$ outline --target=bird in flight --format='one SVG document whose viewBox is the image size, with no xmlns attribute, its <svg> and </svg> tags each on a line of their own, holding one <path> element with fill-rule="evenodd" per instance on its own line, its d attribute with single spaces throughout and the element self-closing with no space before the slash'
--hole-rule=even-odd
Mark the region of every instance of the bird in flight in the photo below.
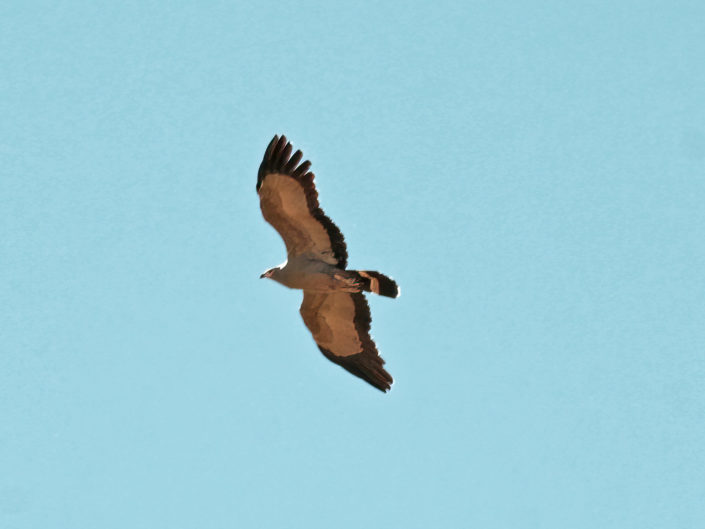
<svg viewBox="0 0 705 529">
<path fill-rule="evenodd" d="M 395 299 L 399 294 L 399 288 L 393 279 L 376 271 L 358 270 L 347 270 L 347 251 L 343 234 L 320 207 L 309 160 L 300 164 L 303 154 L 299 149 L 292 156 L 292 147 L 285 136 L 275 136 L 266 149 L 259 171 L 256 188 L 263 217 L 271 224 L 284 240 L 287 252 L 287 262 L 268 270 L 260 277 L 271 279 L 290 288 L 303 290 L 303 301 L 299 311 L 320 350 L 327 358 L 383 392 L 390 390 L 393 379 L 383 367 L 384 363 L 370 335 L 371 314 L 363 292 L 370 292 Z"/>
</svg>

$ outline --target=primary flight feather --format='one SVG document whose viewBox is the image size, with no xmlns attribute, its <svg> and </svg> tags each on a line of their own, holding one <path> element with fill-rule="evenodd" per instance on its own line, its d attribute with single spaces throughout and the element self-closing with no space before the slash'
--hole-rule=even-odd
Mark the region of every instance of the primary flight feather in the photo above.
<svg viewBox="0 0 705 529">
<path fill-rule="evenodd" d="M 390 390 L 393 379 L 383 367 L 384 363 L 370 335 L 371 314 L 363 292 L 372 292 L 383 296 L 395 298 L 399 295 L 399 288 L 394 280 L 376 271 L 347 270 L 347 249 L 342 233 L 320 207 L 309 160 L 300 163 L 303 156 L 299 150 L 292 154 L 292 147 L 285 136 L 274 136 L 266 150 L 259 169 L 256 189 L 260 198 L 260 205 L 264 219 L 273 226 L 283 239 L 287 250 L 287 262 L 266 272 L 260 277 L 272 279 L 290 288 L 302 289 L 304 293 L 300 314 L 322 353 L 329 359 L 382 391 Z"/>
</svg>

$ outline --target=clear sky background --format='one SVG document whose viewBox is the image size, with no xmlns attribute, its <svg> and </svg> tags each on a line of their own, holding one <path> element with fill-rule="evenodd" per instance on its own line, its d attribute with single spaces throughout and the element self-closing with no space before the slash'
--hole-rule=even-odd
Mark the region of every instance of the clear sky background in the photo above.
<svg viewBox="0 0 705 529">
<path fill-rule="evenodd" d="M 702 1 L 166 2 L 22 2 L 0 4 L 0 526 L 7 529 L 427 528 L 705 528 L 705 6 Z M 395 277 L 403 289 L 399 300 L 372 298 L 373 334 L 396 382 L 386 396 L 321 356 L 297 313 L 302 294 L 257 277 L 285 259 L 284 245 L 260 214 L 255 188 L 257 167 L 273 134 L 285 134 L 313 163 L 322 205 L 346 235 L 352 268 L 378 269 Z"/>
</svg>

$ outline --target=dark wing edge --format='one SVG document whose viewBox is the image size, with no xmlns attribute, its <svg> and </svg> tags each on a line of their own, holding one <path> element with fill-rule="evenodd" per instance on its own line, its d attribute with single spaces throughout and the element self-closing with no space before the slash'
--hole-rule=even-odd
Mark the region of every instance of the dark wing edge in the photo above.
<svg viewBox="0 0 705 529">
<path fill-rule="evenodd" d="M 320 350 L 326 358 L 342 367 L 354 375 L 364 380 L 376 388 L 383 392 L 389 391 L 393 382 L 393 378 L 383 367 L 385 363 L 379 354 L 375 344 L 370 336 L 371 318 L 370 309 L 364 294 L 360 293 L 350 294 L 354 302 L 355 308 L 354 324 L 363 348 L 362 352 L 344 357 L 336 356 L 331 352 L 319 346 Z"/>
<path fill-rule="evenodd" d="M 340 230 L 320 207 L 318 200 L 318 194 L 314 184 L 314 174 L 308 170 L 312 163 L 307 160 L 299 164 L 303 156 L 302 152 L 298 150 L 292 155 L 292 146 L 283 134 L 280 138 L 276 134 L 266 149 L 264 156 L 259 168 L 256 188 L 258 192 L 267 174 L 275 173 L 282 174 L 292 177 L 303 187 L 308 207 L 312 215 L 325 229 L 329 237 L 333 254 L 338 263 L 338 268 L 346 269 L 348 256 L 344 238 Z"/>
</svg>

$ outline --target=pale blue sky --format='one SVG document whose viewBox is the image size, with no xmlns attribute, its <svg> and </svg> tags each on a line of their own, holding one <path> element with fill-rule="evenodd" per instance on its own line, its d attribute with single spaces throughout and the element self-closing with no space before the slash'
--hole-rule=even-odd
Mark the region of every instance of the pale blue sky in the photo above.
<svg viewBox="0 0 705 529">
<path fill-rule="evenodd" d="M 301 528 L 673 529 L 705 527 L 705 4 L 700 1 L 463 2 L 31 2 L 22 0 L 0 4 L 0 526 L 9 529 Z M 298 314 L 301 294 L 257 277 L 285 259 L 283 243 L 261 217 L 255 192 L 256 170 L 272 135 L 285 134 L 312 161 L 323 207 L 347 236 L 351 267 L 377 269 L 396 277 L 403 290 L 399 300 L 372 298 L 373 333 L 396 383 L 386 396 L 329 362 L 319 353 Z"/>
</svg>

